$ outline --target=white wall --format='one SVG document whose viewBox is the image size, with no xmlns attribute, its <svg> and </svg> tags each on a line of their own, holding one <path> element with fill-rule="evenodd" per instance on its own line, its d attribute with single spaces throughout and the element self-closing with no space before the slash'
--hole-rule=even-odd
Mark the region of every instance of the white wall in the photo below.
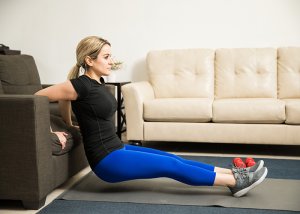
<svg viewBox="0 0 300 214">
<path fill-rule="evenodd" d="M 0 42 L 15 50 L 21 50 L 23 54 L 28 54 L 34 56 L 39 71 L 42 84 L 55 84 L 65 81 L 70 68 L 76 63 L 75 50 L 79 41 L 87 36 L 96 35 L 107 39 L 112 45 L 112 54 L 126 62 L 127 70 L 118 72 L 117 80 L 134 82 L 148 79 L 146 71 L 146 55 L 148 51 L 153 50 L 193 48 L 212 48 L 266 47 L 295 46 L 300 47 L 300 0 L 171 0 L 112 0 L 106 1 L 98 0 L 0 0 Z"/>
</svg>

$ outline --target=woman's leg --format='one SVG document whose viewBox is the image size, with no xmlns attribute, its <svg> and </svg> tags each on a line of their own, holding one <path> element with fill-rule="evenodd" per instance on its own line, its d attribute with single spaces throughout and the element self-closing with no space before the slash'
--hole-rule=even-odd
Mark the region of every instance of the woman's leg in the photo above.
<svg viewBox="0 0 300 214">
<path fill-rule="evenodd" d="M 236 184 L 236 180 L 232 172 L 230 174 L 216 173 L 215 181 L 214 182 L 213 186 L 226 186 L 224 187 L 230 186 L 230 187 L 235 185 Z"/>
<path fill-rule="evenodd" d="M 129 145 L 124 145 L 126 150 L 137 151 L 143 152 L 160 155 L 171 157 L 172 157 L 186 164 L 202 168 L 210 171 L 214 171 L 215 167 L 211 165 L 205 164 L 200 162 L 187 160 L 180 157 L 176 155 L 165 152 L 159 150 L 148 148 L 135 146 Z M 220 167 L 219 169 L 221 169 Z"/>
<path fill-rule="evenodd" d="M 100 178 L 105 181 L 113 183 L 137 179 L 145 179 L 163 177 L 168 177 L 187 184 L 197 186 L 211 186 L 214 184 L 216 173 L 202 168 L 184 163 L 177 159 L 169 156 L 131 150 L 121 149 L 122 150 L 117 150 L 111 153 L 102 160 L 94 169 L 95 174 Z"/>
<path fill-rule="evenodd" d="M 207 170 L 217 172 L 217 173 L 228 174 L 232 175 L 232 173 L 231 169 L 222 168 L 213 166 L 206 164 L 200 162 L 187 160 L 180 157 L 176 155 L 165 152 L 159 150 L 148 148 L 135 146 L 129 145 L 124 145 L 126 150 L 130 150 L 137 151 L 145 152 L 149 153 L 162 155 L 167 156 L 169 156 L 177 159 L 184 163 L 195 166 L 200 167 Z"/>
<path fill-rule="evenodd" d="M 216 167 L 215 166 L 214 172 L 225 174 L 229 174 L 232 175 L 232 171 L 233 170 L 224 168 Z"/>
</svg>

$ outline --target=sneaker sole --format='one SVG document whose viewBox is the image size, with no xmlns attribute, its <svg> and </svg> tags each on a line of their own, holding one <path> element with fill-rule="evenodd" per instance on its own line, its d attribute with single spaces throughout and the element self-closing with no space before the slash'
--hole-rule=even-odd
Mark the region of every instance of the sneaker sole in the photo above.
<svg viewBox="0 0 300 214">
<path fill-rule="evenodd" d="M 256 170 L 255 172 L 259 170 L 263 167 L 264 163 L 264 162 L 265 161 L 261 160 L 260 164 Z"/>
<path fill-rule="evenodd" d="M 249 191 L 254 188 L 262 182 L 265 178 L 268 172 L 268 171 L 267 167 L 266 170 L 260 179 L 258 180 L 254 183 L 248 187 L 243 189 L 238 192 L 237 192 L 232 196 L 236 197 L 240 197 L 247 193 Z"/>
</svg>

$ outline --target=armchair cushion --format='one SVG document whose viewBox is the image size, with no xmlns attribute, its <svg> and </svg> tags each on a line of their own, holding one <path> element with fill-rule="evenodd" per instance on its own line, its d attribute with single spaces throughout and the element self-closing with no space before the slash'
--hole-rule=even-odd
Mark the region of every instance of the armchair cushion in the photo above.
<svg viewBox="0 0 300 214">
<path fill-rule="evenodd" d="M 51 133 L 52 150 L 52 154 L 57 156 L 62 155 L 68 152 L 72 149 L 78 146 L 82 143 L 82 137 L 79 129 L 75 127 L 71 126 L 65 124 L 61 117 L 56 116 L 50 114 L 50 122 L 53 132 L 64 132 L 68 134 L 66 137 L 67 141 L 65 148 L 63 149 L 58 137 L 55 133 Z"/>
<path fill-rule="evenodd" d="M 153 99 L 144 101 L 144 121 L 174 122 L 207 122 L 211 121 L 212 117 L 212 106 L 213 100 L 206 98 L 162 98 L 158 99 Z"/>
<path fill-rule="evenodd" d="M 213 122 L 234 123 L 283 123 L 285 120 L 285 102 L 281 100 L 270 98 L 241 98 L 239 99 L 225 99 L 215 100 L 213 104 Z"/>
</svg>

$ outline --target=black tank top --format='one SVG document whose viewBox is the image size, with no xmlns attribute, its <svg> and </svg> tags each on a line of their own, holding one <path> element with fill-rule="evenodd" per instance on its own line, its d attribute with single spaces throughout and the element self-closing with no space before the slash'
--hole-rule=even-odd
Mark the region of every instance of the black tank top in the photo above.
<svg viewBox="0 0 300 214">
<path fill-rule="evenodd" d="M 89 163 L 92 169 L 104 158 L 113 151 L 120 149 L 124 147 L 123 142 L 118 137 L 115 131 L 115 123 L 112 118 L 117 109 L 117 102 L 114 95 L 105 87 L 104 79 L 101 77 L 101 84 L 97 81 L 85 75 L 83 75 L 75 79 L 70 80 L 74 88 L 78 95 L 77 100 L 71 102 L 73 111 L 77 119 L 82 134 L 85 152 Z"/>
</svg>

